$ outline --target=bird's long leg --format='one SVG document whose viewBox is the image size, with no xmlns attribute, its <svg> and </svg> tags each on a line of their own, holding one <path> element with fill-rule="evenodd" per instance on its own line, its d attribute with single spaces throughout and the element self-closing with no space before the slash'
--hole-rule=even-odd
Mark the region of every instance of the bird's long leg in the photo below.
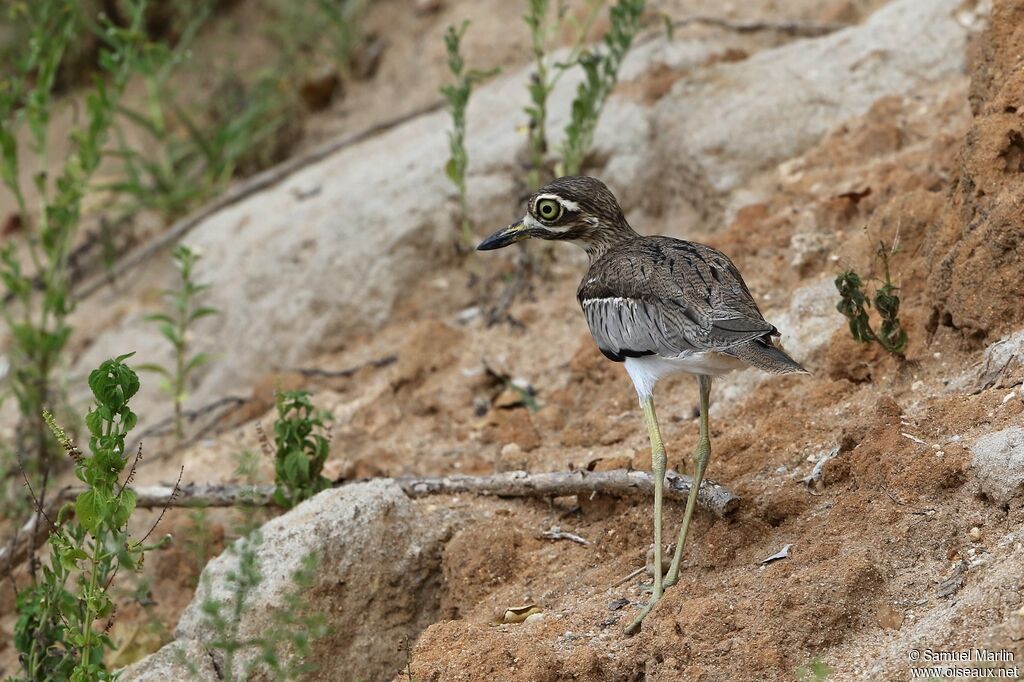
<svg viewBox="0 0 1024 682">
<path fill-rule="evenodd" d="M 642 621 L 661 597 L 663 592 L 662 563 L 662 514 L 664 481 L 666 465 L 666 453 L 658 425 L 652 396 L 641 396 L 640 401 L 651 443 L 652 453 L 652 470 L 655 482 L 654 501 L 654 583 L 650 600 L 637 617 L 626 629 L 626 634 L 633 634 L 638 631 Z"/>
<path fill-rule="evenodd" d="M 682 523 L 669 571 L 664 582 L 665 587 L 674 585 L 678 582 L 679 570 L 683 549 L 689 530 L 692 515 L 695 508 L 699 490 L 711 452 L 708 425 L 708 417 L 711 382 L 711 377 L 702 375 L 699 378 L 700 400 L 700 437 L 693 454 L 694 469 L 693 473 L 692 486 L 689 493 Z"/>
</svg>

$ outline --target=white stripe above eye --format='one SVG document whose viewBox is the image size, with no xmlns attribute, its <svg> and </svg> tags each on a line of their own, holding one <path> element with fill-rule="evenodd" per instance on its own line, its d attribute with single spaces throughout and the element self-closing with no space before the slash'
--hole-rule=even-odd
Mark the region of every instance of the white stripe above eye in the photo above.
<svg viewBox="0 0 1024 682">
<path fill-rule="evenodd" d="M 538 202 L 545 199 L 552 199 L 558 202 L 565 210 L 569 211 L 578 212 L 579 210 L 579 206 L 576 202 L 566 199 L 554 194 L 543 194 L 537 196 L 534 206 Z"/>
</svg>

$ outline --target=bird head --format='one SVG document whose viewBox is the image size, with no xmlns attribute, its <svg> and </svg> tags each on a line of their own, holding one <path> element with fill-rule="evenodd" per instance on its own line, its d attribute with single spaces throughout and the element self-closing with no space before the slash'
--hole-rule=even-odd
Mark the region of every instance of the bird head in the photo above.
<svg viewBox="0 0 1024 682">
<path fill-rule="evenodd" d="M 617 201 L 605 184 L 595 178 L 583 176 L 570 176 L 560 178 L 543 187 L 528 198 L 526 214 L 519 220 L 487 237 L 477 246 L 478 250 L 491 250 L 501 248 L 522 240 L 532 238 L 573 241 L 577 242 L 590 252 L 591 248 L 615 240 L 615 236 L 636 235 L 629 226 Z"/>
</svg>

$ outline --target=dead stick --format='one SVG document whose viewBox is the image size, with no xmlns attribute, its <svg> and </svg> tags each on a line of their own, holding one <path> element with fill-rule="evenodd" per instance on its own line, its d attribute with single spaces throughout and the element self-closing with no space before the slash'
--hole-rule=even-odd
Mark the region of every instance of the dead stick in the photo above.
<svg viewBox="0 0 1024 682">
<path fill-rule="evenodd" d="M 471 494 L 504 497 L 552 497 L 595 494 L 633 494 L 653 495 L 654 482 L 650 472 L 617 470 L 605 472 L 589 472 L 575 471 L 542 473 L 512 472 L 483 476 L 408 477 L 390 479 L 411 497 L 438 495 Z M 173 486 L 134 486 L 138 507 L 159 507 L 164 506 L 193 507 L 273 506 L 273 484 L 251 486 L 239 485 L 182 485 L 174 499 L 169 501 Z M 720 517 L 728 516 L 738 508 L 739 498 L 724 487 L 711 481 L 704 481 L 698 495 L 698 505 Z M 692 483 L 690 477 L 667 471 L 665 495 L 670 499 L 686 500 Z M 75 495 L 84 489 L 70 488 L 68 494 Z M 343 486 L 357 481 L 344 481 Z"/>
<path fill-rule="evenodd" d="M 482 476 L 406 477 L 391 479 L 410 497 L 437 495 L 472 494 L 503 497 L 553 497 L 574 495 L 610 494 L 617 495 L 634 494 L 653 495 L 654 481 L 649 472 L 616 470 L 605 472 L 568 471 L 533 474 L 521 471 Z M 274 506 L 272 484 L 256 485 L 190 485 L 180 485 L 175 495 L 173 485 L 130 486 L 137 496 L 136 506 L 141 508 L 192 507 Z M 27 531 L 33 527 L 30 519 L 12 543 L 0 550 L 0 579 L 7 575 L 45 541 L 49 529 L 44 526 L 34 535 Z M 698 505 L 719 517 L 729 516 L 739 507 L 740 499 L 729 490 L 712 481 L 704 480 L 698 495 Z M 682 501 L 686 500 L 691 484 L 690 477 L 670 471 L 666 474 L 666 498 Z M 85 490 L 82 486 L 63 488 L 49 504 L 55 514 L 59 506 Z M 335 487 L 340 487 L 361 481 L 343 481 Z"/>
</svg>

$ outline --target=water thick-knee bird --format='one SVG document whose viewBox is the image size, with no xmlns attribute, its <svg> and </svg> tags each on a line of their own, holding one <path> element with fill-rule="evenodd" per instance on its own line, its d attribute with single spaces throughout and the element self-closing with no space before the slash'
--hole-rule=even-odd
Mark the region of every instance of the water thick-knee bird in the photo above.
<svg viewBox="0 0 1024 682">
<path fill-rule="evenodd" d="M 591 262 L 576 295 L 598 348 L 610 360 L 623 363 L 636 389 L 652 446 L 652 469 L 656 480 L 654 506 L 654 580 L 651 599 L 626 631 L 633 634 L 667 588 L 677 583 L 681 558 L 700 486 L 710 457 L 708 414 L 712 378 L 747 365 L 775 374 L 806 373 L 800 365 L 772 342 L 780 332 L 764 319 L 734 263 L 724 254 L 709 246 L 662 236 L 643 236 L 632 230 L 612 192 L 600 181 L 587 176 L 561 177 L 530 196 L 525 217 L 481 241 L 478 250 L 497 249 L 528 238 L 571 241 L 584 248 Z M 662 576 L 662 509 L 666 456 L 656 417 L 653 393 L 659 378 L 681 372 L 698 376 L 700 403 L 700 436 L 693 454 L 693 480 L 668 575 Z"/>
</svg>

